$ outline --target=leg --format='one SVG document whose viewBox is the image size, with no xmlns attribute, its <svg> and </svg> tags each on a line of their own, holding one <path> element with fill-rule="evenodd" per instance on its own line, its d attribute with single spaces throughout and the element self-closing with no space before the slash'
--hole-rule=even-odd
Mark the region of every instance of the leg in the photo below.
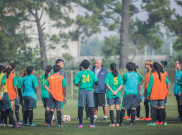
<svg viewBox="0 0 182 135">
<path fill-rule="evenodd" d="M 83 110 L 84 108 L 83 107 L 79 107 L 78 110 L 78 114 L 79 122 L 80 126 L 82 124 L 83 116 Z"/>
<path fill-rule="evenodd" d="M 131 108 L 127 109 L 127 116 L 130 117 L 131 113 Z"/>
<path fill-rule="evenodd" d="M 57 112 L 57 116 L 58 126 L 62 125 L 61 124 L 61 110 L 58 109 Z"/>
<path fill-rule="evenodd" d="M 144 104 L 145 108 L 146 118 L 149 118 L 149 104 L 147 103 L 149 103 L 148 99 L 145 99 Z"/>
<path fill-rule="evenodd" d="M 19 105 L 15 105 L 15 113 L 17 121 L 17 122 L 21 121 L 19 119 Z"/>
<path fill-rule="evenodd" d="M 89 111 L 90 123 L 91 124 L 93 125 L 94 115 L 94 108 L 93 107 L 89 107 L 88 109 Z"/>
<path fill-rule="evenodd" d="M 116 110 L 117 120 L 117 124 L 121 123 L 120 122 L 120 105 L 118 104 L 116 104 Z"/>
<path fill-rule="evenodd" d="M 33 120 L 33 109 L 29 108 L 28 113 L 29 121 L 30 126 L 31 125 Z"/>
<path fill-rule="evenodd" d="M 125 108 L 123 108 L 121 109 L 120 120 L 120 124 L 122 127 L 123 123 L 123 119 L 125 114 Z"/>
<path fill-rule="evenodd" d="M 111 124 L 114 124 L 114 105 L 110 105 L 110 114 Z"/>
</svg>

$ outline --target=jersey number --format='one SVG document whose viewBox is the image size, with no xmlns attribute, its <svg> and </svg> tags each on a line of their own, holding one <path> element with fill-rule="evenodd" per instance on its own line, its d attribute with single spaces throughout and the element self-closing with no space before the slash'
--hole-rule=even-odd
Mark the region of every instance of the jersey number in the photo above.
<svg viewBox="0 0 182 135">
<path fill-rule="evenodd" d="M 88 76 L 84 75 L 82 76 L 83 78 L 83 83 L 90 82 L 89 75 Z"/>
<path fill-rule="evenodd" d="M 117 85 L 118 83 L 117 77 L 115 77 L 114 80 L 114 84 Z"/>
</svg>

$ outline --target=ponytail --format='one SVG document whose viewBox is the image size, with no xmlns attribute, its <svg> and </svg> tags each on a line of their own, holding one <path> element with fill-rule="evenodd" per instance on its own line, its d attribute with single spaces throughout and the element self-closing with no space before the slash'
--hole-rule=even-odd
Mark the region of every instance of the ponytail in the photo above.
<svg viewBox="0 0 182 135">
<path fill-rule="evenodd" d="M 161 72 L 162 74 L 161 65 L 159 63 L 155 62 L 153 65 L 153 67 L 158 74 L 159 78 L 160 82 L 161 80 Z"/>
<path fill-rule="evenodd" d="M 7 69 L 6 70 L 6 75 L 8 79 L 11 72 L 15 67 L 15 65 L 13 64 L 9 64 Z"/>
<path fill-rule="evenodd" d="M 47 65 L 49 66 L 46 66 L 45 71 L 45 79 L 47 79 L 50 71 L 52 70 L 52 66 L 51 65 Z"/>
<path fill-rule="evenodd" d="M 118 75 L 118 71 L 116 67 L 116 64 L 115 63 L 111 63 L 110 66 L 110 70 L 111 68 L 112 73 L 114 76 L 115 77 L 119 76 Z"/>
</svg>

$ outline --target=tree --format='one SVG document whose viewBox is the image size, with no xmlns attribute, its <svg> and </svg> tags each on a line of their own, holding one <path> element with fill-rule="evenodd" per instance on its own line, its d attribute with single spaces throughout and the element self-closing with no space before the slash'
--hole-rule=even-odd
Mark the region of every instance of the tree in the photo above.
<svg viewBox="0 0 182 135">
<path fill-rule="evenodd" d="M 9 0 L 1 0 L 0 3 L 0 40 L 0 51 L 1 53 L 0 58 L 0 62 L 3 63 L 12 62 L 16 62 L 17 58 L 19 54 L 17 52 L 23 48 L 25 47 L 25 46 L 29 41 L 29 40 L 23 28 L 20 27 L 20 25 L 21 21 L 25 19 L 23 11 L 16 9 L 21 9 L 22 7 L 19 0 L 13 0 L 15 1 Z M 18 31 L 16 30 L 19 29 Z"/>
<path fill-rule="evenodd" d="M 47 64 L 47 49 L 53 49 L 56 47 L 54 46 L 60 45 L 64 47 L 67 47 L 67 43 L 69 38 L 70 38 L 68 34 L 62 31 L 61 30 L 61 29 L 69 27 L 73 24 L 74 20 L 69 17 L 68 11 L 71 11 L 70 1 L 64 0 L 47 1 L 37 0 L 36 1 L 26 0 L 26 2 L 24 3 L 27 9 L 26 8 L 26 12 L 30 13 L 28 15 L 29 17 L 29 15 L 33 16 L 34 19 L 33 20 L 29 20 L 27 21 L 32 21 L 36 23 L 37 27 L 39 44 L 40 50 L 40 57 L 42 58 L 41 63 L 42 68 L 44 68 Z M 44 31 L 45 27 L 44 26 L 46 22 L 43 22 L 42 18 L 44 14 L 48 14 L 51 19 L 55 21 L 53 27 L 55 27 L 59 30 L 59 34 L 55 34 L 51 35 L 49 33 L 45 33 Z M 45 41 L 50 41 L 53 43 L 49 44 Z M 64 8 L 68 9 L 67 13 L 66 10 L 62 10 L 62 8 Z"/>
<path fill-rule="evenodd" d="M 129 31 L 130 17 L 130 8 L 131 0 L 123 0 L 122 5 L 122 12 L 120 14 L 122 17 L 122 22 L 120 26 L 120 66 L 121 68 L 125 68 L 125 66 L 128 61 L 128 35 Z"/>
<path fill-rule="evenodd" d="M 182 20 L 182 14 L 177 14 L 179 13 L 174 12 L 174 14 L 173 18 L 169 18 L 171 19 L 167 22 L 167 25 L 171 32 L 173 32 L 176 37 L 177 37 L 173 45 L 174 50 L 178 53 L 178 57 L 182 58 L 181 57 L 182 49 L 182 34 L 181 36 L 182 32 L 182 26 L 181 28 Z M 179 7 L 182 7 L 182 1 L 178 0 L 176 0 L 176 4 L 177 3 Z"/>
</svg>

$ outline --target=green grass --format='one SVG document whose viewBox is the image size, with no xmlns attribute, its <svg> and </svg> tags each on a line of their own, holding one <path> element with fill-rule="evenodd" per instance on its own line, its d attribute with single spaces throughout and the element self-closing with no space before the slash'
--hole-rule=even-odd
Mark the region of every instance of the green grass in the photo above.
<svg viewBox="0 0 182 135">
<path fill-rule="evenodd" d="M 89 128 L 89 121 L 85 121 L 85 112 L 84 115 L 84 122 L 83 120 L 84 128 L 82 129 L 78 129 L 77 127 L 78 121 L 75 120 L 77 116 L 77 100 L 68 100 L 66 105 L 64 107 L 64 114 L 69 114 L 72 118 L 71 122 L 65 123 L 63 123 L 64 127 L 65 128 L 51 127 L 45 127 L 44 124 L 44 110 L 42 106 L 42 102 L 38 100 L 37 107 L 34 111 L 34 123 L 37 124 L 37 127 L 25 127 L 13 129 L 8 127 L 0 127 L 0 134 L 6 135 L 17 134 L 21 135 L 21 134 L 25 135 L 38 134 L 52 134 L 77 135 L 81 135 L 79 134 L 88 135 L 97 135 L 95 134 L 103 135 L 107 135 L 111 134 L 116 135 L 122 134 L 125 135 L 129 134 L 130 135 L 134 134 L 137 135 L 152 135 L 165 134 L 181 135 L 182 133 L 182 123 L 179 122 L 174 119 L 178 116 L 177 112 L 177 108 L 176 101 L 173 95 L 168 98 L 167 109 L 167 117 L 168 125 L 166 126 L 161 126 L 149 127 L 145 125 L 149 122 L 143 121 L 136 121 L 134 126 L 129 126 L 129 121 L 124 121 L 124 126 L 122 127 L 108 127 L 110 121 L 104 122 L 100 120 L 96 121 L 95 123 L 97 127 L 93 129 Z M 99 119 L 103 118 L 102 112 L 102 108 L 99 108 Z M 144 116 L 144 107 L 142 102 L 141 106 L 142 106 L 141 116 Z"/>
</svg>

